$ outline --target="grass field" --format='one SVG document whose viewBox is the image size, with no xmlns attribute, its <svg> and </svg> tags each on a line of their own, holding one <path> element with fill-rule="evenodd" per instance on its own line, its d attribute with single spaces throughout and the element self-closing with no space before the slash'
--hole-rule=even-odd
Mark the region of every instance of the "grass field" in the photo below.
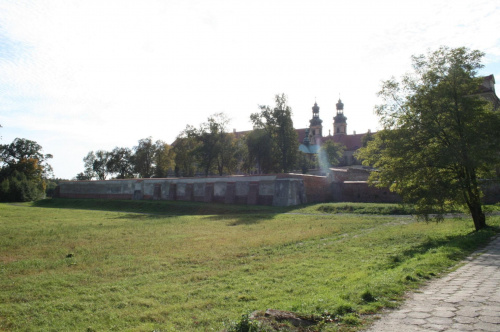
<svg viewBox="0 0 500 332">
<path fill-rule="evenodd" d="M 446 270 L 499 231 L 500 216 L 490 216 L 487 221 L 492 227 L 475 233 L 470 218 L 449 218 L 441 223 L 416 222 L 412 216 L 395 216 L 383 214 L 404 214 L 397 205 L 363 204 L 321 204 L 290 208 L 239 206 L 174 202 L 71 200 L 55 199 L 20 205 L 0 204 L 0 330 L 27 331 L 220 331 L 254 310 L 277 309 L 330 318 L 336 322 L 316 326 L 317 331 L 353 330 L 381 308 L 396 305 L 404 292 Z M 374 214 L 334 214 L 330 212 L 358 212 L 371 209 Z"/>
</svg>

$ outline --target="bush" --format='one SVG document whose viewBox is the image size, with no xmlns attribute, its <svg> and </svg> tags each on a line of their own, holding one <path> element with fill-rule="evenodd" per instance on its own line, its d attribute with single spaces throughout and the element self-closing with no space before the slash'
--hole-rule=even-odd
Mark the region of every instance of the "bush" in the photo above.
<svg viewBox="0 0 500 332">
<path fill-rule="evenodd" d="M 11 175 L 3 180 L 0 184 L 0 201 L 18 202 L 22 202 L 33 201 L 39 199 L 44 198 L 45 192 L 45 184 L 43 180 L 39 182 L 37 181 L 27 179 L 26 175 L 20 172 L 14 171 Z"/>
</svg>

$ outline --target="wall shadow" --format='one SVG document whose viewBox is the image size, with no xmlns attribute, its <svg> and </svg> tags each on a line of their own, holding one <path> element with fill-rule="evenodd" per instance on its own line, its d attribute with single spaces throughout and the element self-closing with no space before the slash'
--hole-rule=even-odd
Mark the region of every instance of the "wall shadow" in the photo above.
<svg viewBox="0 0 500 332">
<path fill-rule="evenodd" d="M 39 208 L 68 209 L 96 211 L 109 211 L 127 213 L 117 218 L 120 219 L 131 219 L 142 220 L 159 218 L 183 216 L 206 216 L 204 219 L 211 221 L 219 221 L 225 219 L 230 219 L 227 226 L 233 226 L 255 224 L 272 219 L 277 215 L 285 213 L 289 213 L 302 208 L 308 205 L 299 205 L 287 207 L 280 207 L 257 205 L 241 205 L 217 203 L 193 202 L 186 201 L 144 200 L 117 200 L 95 199 L 82 199 L 54 198 L 33 202 L 31 206 Z"/>
</svg>

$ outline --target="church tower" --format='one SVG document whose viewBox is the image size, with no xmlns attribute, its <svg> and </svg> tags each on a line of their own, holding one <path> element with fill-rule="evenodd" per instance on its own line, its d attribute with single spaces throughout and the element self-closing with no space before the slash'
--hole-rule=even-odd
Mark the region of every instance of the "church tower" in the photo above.
<svg viewBox="0 0 500 332">
<path fill-rule="evenodd" d="M 347 119 L 344 115 L 344 105 L 339 97 L 338 103 L 336 105 L 337 114 L 334 118 L 334 125 L 333 123 L 334 129 L 334 135 L 342 135 L 347 133 L 346 127 L 347 127 L 346 121 Z"/>
<path fill-rule="evenodd" d="M 310 142 L 312 144 L 316 144 L 320 145 L 321 144 L 322 132 L 322 121 L 319 117 L 319 109 L 320 109 L 316 102 L 312 108 L 312 119 L 308 122 L 310 122 L 309 132 Z"/>
</svg>

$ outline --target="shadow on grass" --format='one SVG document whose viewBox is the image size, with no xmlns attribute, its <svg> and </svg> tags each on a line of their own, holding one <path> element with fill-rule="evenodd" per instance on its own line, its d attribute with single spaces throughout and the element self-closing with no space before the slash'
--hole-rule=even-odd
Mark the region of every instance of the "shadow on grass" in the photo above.
<svg viewBox="0 0 500 332">
<path fill-rule="evenodd" d="M 173 218 L 178 216 L 179 215 L 174 215 L 168 214 L 170 215 L 164 214 L 151 214 L 131 213 L 126 213 L 128 214 L 121 215 L 113 219 L 122 220 L 120 219 L 139 220 L 151 220 L 158 219 Z"/>
<path fill-rule="evenodd" d="M 254 224 L 271 219 L 276 215 L 293 211 L 305 207 L 303 206 L 283 207 L 244 205 L 179 201 L 126 200 L 84 199 L 53 199 L 55 198 L 37 201 L 32 203 L 32 207 L 45 208 L 70 209 L 123 212 L 128 214 L 118 217 L 121 219 L 131 219 L 142 220 L 158 218 L 182 216 L 207 216 L 207 220 L 219 221 L 225 219 L 230 219 L 228 226 L 232 226 Z"/>
<path fill-rule="evenodd" d="M 447 254 L 448 258 L 454 261 L 458 261 L 463 259 L 471 253 L 487 245 L 492 240 L 494 235 L 500 233 L 500 227 L 496 226 L 489 226 L 479 231 L 473 231 L 464 235 L 448 236 L 440 239 L 428 238 L 426 241 L 419 245 L 403 251 L 399 254 L 391 257 L 390 267 L 393 268 L 399 265 L 405 261 L 419 255 L 444 246 L 450 250 Z"/>
<path fill-rule="evenodd" d="M 207 216 L 202 219 L 210 221 L 225 221 L 228 226 L 235 226 L 248 225 L 257 224 L 274 218 L 275 214 L 267 213 L 269 214 L 247 214 L 243 216 L 241 215 L 217 215 Z"/>
</svg>

